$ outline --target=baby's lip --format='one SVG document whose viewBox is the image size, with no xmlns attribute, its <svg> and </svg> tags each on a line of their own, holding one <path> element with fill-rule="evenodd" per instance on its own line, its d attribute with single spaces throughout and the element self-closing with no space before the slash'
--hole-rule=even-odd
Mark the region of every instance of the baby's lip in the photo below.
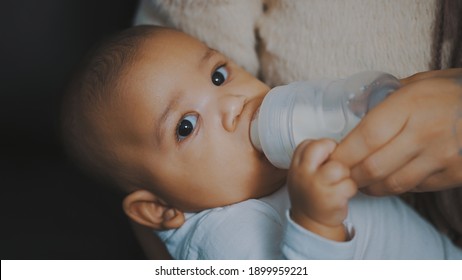
<svg viewBox="0 0 462 280">
<path fill-rule="evenodd" d="M 248 104 L 252 106 L 251 107 L 250 109 L 252 113 L 251 115 L 250 122 L 251 122 L 257 118 L 260 107 L 263 101 L 263 97 L 259 98 L 257 98 L 251 102 L 253 104 Z"/>
<path fill-rule="evenodd" d="M 257 118 L 260 108 L 260 106 L 258 106 L 252 115 L 250 122 L 251 123 Z"/>
<path fill-rule="evenodd" d="M 246 105 L 244 109 L 246 111 L 246 115 L 248 115 L 248 126 L 250 132 L 251 123 L 256 119 L 256 118 L 258 114 L 260 106 L 262 102 L 263 101 L 259 99 L 255 99 L 250 101 L 249 101 Z"/>
</svg>

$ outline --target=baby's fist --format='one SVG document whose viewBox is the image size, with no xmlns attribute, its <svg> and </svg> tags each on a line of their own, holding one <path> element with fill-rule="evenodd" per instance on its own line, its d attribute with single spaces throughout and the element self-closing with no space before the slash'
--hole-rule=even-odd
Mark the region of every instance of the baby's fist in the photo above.
<svg viewBox="0 0 462 280">
<path fill-rule="evenodd" d="M 336 147 L 336 143 L 328 139 L 309 141 L 302 142 L 295 150 L 288 178 L 289 193 L 292 205 L 291 214 L 294 221 L 311 231 L 321 234 L 327 229 L 334 228 L 341 228 L 343 233 L 343 220 L 346 218 L 348 206 L 348 200 L 355 194 L 357 189 L 355 184 L 350 178 L 350 170 L 338 161 L 329 160 L 330 155 Z"/>
</svg>

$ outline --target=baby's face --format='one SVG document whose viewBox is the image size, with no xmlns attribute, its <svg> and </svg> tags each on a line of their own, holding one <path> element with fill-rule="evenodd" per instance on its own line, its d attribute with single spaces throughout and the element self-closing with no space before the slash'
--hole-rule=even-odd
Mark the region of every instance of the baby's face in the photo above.
<svg viewBox="0 0 462 280">
<path fill-rule="evenodd" d="M 267 86 L 222 55 L 193 38 L 179 32 L 167 31 L 143 44 L 140 57 L 130 69 L 121 83 L 120 99 L 112 105 L 106 117 L 110 120 L 106 126 L 111 137 L 116 156 L 133 168 L 133 176 L 141 176 L 149 186 L 134 186 L 142 188 L 150 188 L 168 203 L 185 211 L 195 211 L 207 208 L 225 205 L 270 194 L 284 184 L 286 172 L 273 167 L 264 156 L 251 145 L 249 134 L 250 123 L 263 98 L 269 90 Z"/>
</svg>

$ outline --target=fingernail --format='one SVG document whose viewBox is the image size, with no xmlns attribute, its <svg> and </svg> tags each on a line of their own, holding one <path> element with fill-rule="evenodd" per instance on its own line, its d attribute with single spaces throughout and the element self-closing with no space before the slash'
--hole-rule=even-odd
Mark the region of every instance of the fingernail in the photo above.
<svg viewBox="0 0 462 280">
<path fill-rule="evenodd" d="M 174 209 L 170 209 L 166 211 L 165 210 L 163 217 L 164 215 L 164 219 L 167 220 L 171 220 L 175 215 L 175 211 Z"/>
</svg>

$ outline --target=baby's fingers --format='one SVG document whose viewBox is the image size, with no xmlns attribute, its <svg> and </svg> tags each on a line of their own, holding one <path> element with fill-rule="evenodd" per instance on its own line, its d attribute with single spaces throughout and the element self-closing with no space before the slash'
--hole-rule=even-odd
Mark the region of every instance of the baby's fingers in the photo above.
<svg viewBox="0 0 462 280">
<path fill-rule="evenodd" d="M 330 160 L 320 167 L 316 175 L 318 183 L 324 185 L 332 185 L 350 177 L 350 170 L 343 164 L 339 162 L 334 160 Z"/>
<path fill-rule="evenodd" d="M 301 167 L 309 173 L 313 173 L 325 162 L 336 147 L 336 143 L 332 140 L 326 139 L 320 140 L 307 140 L 298 145 L 294 153 L 291 165 L 291 169 Z"/>
<path fill-rule="evenodd" d="M 338 193 L 343 195 L 344 198 L 348 200 L 347 201 L 351 198 L 356 194 L 358 189 L 357 186 L 357 185 L 352 179 L 348 178 L 342 181 L 336 186 L 337 190 Z"/>
<path fill-rule="evenodd" d="M 350 199 L 355 195 L 357 191 L 357 187 L 354 181 L 348 178 L 343 180 L 336 184 L 332 186 L 332 189 L 330 191 L 329 199 L 324 202 L 326 207 L 322 213 L 327 213 L 328 215 L 321 217 L 326 225 L 333 226 L 341 225 L 347 216 L 348 212 L 348 203 Z"/>
<path fill-rule="evenodd" d="M 337 209 L 337 211 L 343 212 L 342 211 L 342 210 L 346 212 L 349 199 L 353 197 L 357 192 L 358 189 L 356 184 L 353 180 L 348 178 L 343 180 L 335 185 L 332 190 L 331 196 L 332 210 Z"/>
</svg>

